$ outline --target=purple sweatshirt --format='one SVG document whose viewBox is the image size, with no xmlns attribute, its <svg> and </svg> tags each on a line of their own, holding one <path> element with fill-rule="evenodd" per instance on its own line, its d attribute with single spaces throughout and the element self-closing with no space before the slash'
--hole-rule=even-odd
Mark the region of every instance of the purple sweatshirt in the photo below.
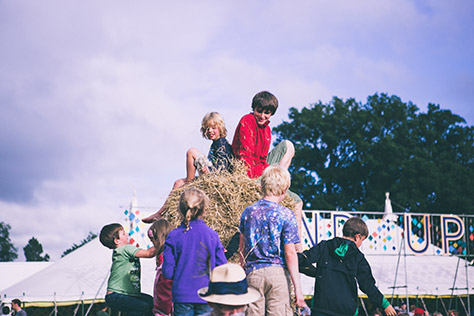
<svg viewBox="0 0 474 316">
<path fill-rule="evenodd" d="M 215 267 L 226 263 L 226 258 L 224 252 L 224 248 L 221 243 L 218 234 L 206 225 L 202 219 L 190 221 L 190 228 L 187 232 L 184 223 L 170 232 L 165 242 L 163 257 L 163 274 L 168 280 L 173 280 L 172 293 L 173 302 L 182 303 L 206 303 L 206 301 L 202 300 L 197 293 L 198 289 L 208 286 L 209 280 L 209 272 Z"/>
</svg>

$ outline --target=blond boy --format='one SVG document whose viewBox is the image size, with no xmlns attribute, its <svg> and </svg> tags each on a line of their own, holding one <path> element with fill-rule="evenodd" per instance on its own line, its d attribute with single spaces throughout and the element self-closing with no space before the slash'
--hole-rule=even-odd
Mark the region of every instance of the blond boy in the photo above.
<svg viewBox="0 0 474 316">
<path fill-rule="evenodd" d="M 249 305 L 246 315 L 293 315 L 290 299 L 290 277 L 294 287 L 297 307 L 306 307 L 301 288 L 295 244 L 300 243 L 295 213 L 279 204 L 285 198 L 286 192 L 290 185 L 290 174 L 286 169 L 278 165 L 271 165 L 263 171 L 261 182 L 263 198 L 245 209 L 241 216 L 239 228 L 240 232 L 240 245 L 239 249 L 241 265 L 246 271 L 248 284 L 260 292 L 261 298 Z"/>
</svg>

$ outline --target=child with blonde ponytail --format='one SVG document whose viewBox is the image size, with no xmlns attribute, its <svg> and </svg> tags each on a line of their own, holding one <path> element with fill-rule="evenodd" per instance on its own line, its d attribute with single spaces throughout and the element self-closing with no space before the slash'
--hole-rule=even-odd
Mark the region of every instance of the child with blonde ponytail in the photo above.
<svg viewBox="0 0 474 316">
<path fill-rule="evenodd" d="M 167 279 L 173 280 L 172 293 L 175 316 L 186 315 L 202 315 L 212 311 L 205 301 L 200 298 L 197 292 L 200 288 L 208 286 L 210 272 L 215 267 L 226 263 L 224 248 L 221 243 L 218 234 L 204 223 L 203 219 L 209 199 L 204 192 L 196 188 L 192 187 L 185 190 L 180 197 L 179 208 L 183 220 L 180 226 L 170 232 L 166 240 L 163 255 L 163 274 Z"/>
</svg>

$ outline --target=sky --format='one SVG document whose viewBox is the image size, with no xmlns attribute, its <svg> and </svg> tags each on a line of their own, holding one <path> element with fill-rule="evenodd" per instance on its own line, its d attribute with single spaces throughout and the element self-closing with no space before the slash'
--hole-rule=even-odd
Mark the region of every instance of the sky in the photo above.
<svg viewBox="0 0 474 316">
<path fill-rule="evenodd" d="M 303 108 L 319 101 L 329 102 L 333 96 L 365 102 L 368 96 L 378 92 L 396 95 L 406 102 L 411 101 L 425 113 L 428 103 L 437 104 L 466 119 L 467 125 L 474 125 L 474 2 L 467 0 L 422 0 L 258 1 L 92 1 L 22 1 L 0 0 L 0 221 L 11 225 L 10 238 L 18 249 L 19 261 L 24 261 L 23 248 L 31 237 L 36 237 L 54 262 L 69 247 L 85 238 L 90 231 L 98 233 L 105 224 L 121 221 L 135 189 L 139 205 L 145 213 L 161 207 L 175 179 L 185 177 L 185 152 L 192 146 L 207 154 L 210 142 L 202 138 L 199 130 L 202 117 L 209 111 L 219 111 L 225 119 L 231 141 L 238 119 L 251 110 L 251 99 L 259 91 L 268 90 L 279 98 L 279 107 L 269 126 L 274 127 L 288 119 L 289 107 Z"/>
</svg>

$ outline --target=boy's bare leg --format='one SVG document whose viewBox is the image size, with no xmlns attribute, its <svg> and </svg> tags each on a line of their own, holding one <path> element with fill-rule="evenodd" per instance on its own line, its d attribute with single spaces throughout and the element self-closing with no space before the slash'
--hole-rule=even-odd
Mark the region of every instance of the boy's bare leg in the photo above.
<svg viewBox="0 0 474 316">
<path fill-rule="evenodd" d="M 185 182 L 188 183 L 194 180 L 196 171 L 196 167 L 195 167 L 194 163 L 196 159 L 201 153 L 195 148 L 191 148 L 187 151 L 186 156 L 186 175 Z"/>
<path fill-rule="evenodd" d="M 195 148 L 190 148 L 186 154 L 186 178 L 176 180 L 173 186 L 172 191 L 183 186 L 187 183 L 189 183 L 193 181 L 195 177 L 196 169 L 194 165 L 195 160 L 201 153 Z M 156 220 L 160 218 L 164 210 L 168 197 L 163 205 L 158 211 L 151 215 L 141 220 L 145 223 L 151 223 Z"/>
<path fill-rule="evenodd" d="M 142 219 L 143 222 L 146 223 L 152 223 L 156 220 L 160 219 L 164 210 L 164 209 L 169 197 L 169 194 L 163 205 L 158 211 L 151 215 Z M 173 186 L 172 191 L 185 185 L 186 183 L 185 178 L 183 178 L 175 181 Z"/>
<path fill-rule="evenodd" d="M 291 164 L 292 158 L 293 158 L 295 153 L 295 149 L 293 144 L 291 141 L 285 140 L 286 146 L 286 151 L 281 160 L 279 164 L 281 166 L 286 169 L 288 169 Z"/>
</svg>

